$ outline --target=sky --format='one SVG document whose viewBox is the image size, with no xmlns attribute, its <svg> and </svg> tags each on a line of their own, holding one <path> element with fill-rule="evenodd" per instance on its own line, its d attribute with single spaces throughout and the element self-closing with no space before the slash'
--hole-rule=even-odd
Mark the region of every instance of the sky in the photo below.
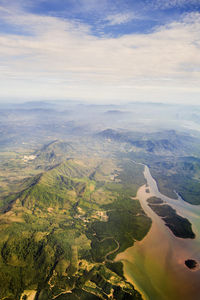
<svg viewBox="0 0 200 300">
<path fill-rule="evenodd" d="M 79 0 L 0 0 L 0 102 L 12 101 L 55 100 L 81 100 L 93 103 L 120 103 L 136 101 L 147 102 L 182 103 L 200 104 L 200 0 Z"/>
</svg>

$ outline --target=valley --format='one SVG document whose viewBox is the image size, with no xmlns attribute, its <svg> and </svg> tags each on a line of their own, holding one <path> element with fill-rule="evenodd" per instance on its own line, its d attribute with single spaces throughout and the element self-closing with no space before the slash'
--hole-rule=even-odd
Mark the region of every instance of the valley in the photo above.
<svg viewBox="0 0 200 300">
<path fill-rule="evenodd" d="M 0 138 L 0 299 L 8 300 L 95 299 L 164 299 L 186 299 L 197 300 L 200 292 L 197 283 L 199 279 L 199 244 L 200 217 L 199 204 L 200 174 L 200 135 L 196 132 L 181 129 L 181 125 L 175 130 L 166 125 L 156 130 L 157 126 L 151 120 L 148 131 L 137 118 L 131 121 L 131 104 L 129 114 L 122 108 L 118 114 L 119 107 L 93 107 L 83 106 L 83 114 L 77 113 L 79 107 L 71 104 L 69 113 L 65 108 L 58 110 L 44 108 L 32 109 L 29 103 L 24 116 L 24 110 L 6 110 L 2 116 L 4 123 Z M 178 283 L 174 284 L 175 275 Z M 133 110 L 132 115 L 138 116 Z M 18 126 L 19 117 L 22 121 Z"/>
<path fill-rule="evenodd" d="M 52 168 L 28 179 L 24 184 L 24 189 L 7 197 L 5 201 L 8 205 L 4 206 L 4 210 L 0 217 L 1 239 L 1 263 L 0 298 L 18 299 L 24 290 L 36 289 L 38 299 L 60 299 L 77 298 L 80 293 L 82 298 L 88 299 L 95 295 L 96 299 L 107 299 L 109 294 L 113 296 L 116 292 L 131 299 L 140 299 L 140 296 L 129 283 L 124 280 L 122 265 L 113 261 L 116 255 L 133 245 L 134 241 L 142 239 L 148 231 L 151 225 L 151 221 L 143 212 L 137 200 L 133 202 L 130 196 L 135 194 L 137 190 L 137 184 L 132 187 L 124 178 L 127 167 L 130 176 L 139 178 L 144 183 L 140 166 L 130 169 L 131 162 L 126 161 L 119 167 L 114 160 L 106 159 L 102 161 L 86 158 L 82 160 L 68 159 Z"/>
</svg>

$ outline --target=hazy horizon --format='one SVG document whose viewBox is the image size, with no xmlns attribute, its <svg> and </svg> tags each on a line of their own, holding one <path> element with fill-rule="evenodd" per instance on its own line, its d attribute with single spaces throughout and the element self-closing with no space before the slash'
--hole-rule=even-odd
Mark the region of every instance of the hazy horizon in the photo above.
<svg viewBox="0 0 200 300">
<path fill-rule="evenodd" d="M 0 0 L 0 300 L 161 300 L 200 300 L 200 83 L 200 0 Z"/>
</svg>

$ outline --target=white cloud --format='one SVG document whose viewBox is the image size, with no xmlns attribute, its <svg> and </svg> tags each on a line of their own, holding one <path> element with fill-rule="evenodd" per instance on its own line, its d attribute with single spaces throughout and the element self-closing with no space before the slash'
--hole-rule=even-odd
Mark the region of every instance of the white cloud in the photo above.
<svg viewBox="0 0 200 300">
<path fill-rule="evenodd" d="M 148 3 L 149 6 L 154 8 L 157 9 L 166 9 L 176 7 L 182 7 L 194 5 L 198 5 L 199 4 L 199 0 L 153 0 Z"/>
<path fill-rule="evenodd" d="M 6 34 L 0 34 L 0 63 L 1 67 L 0 78 L 1 85 L 0 98 L 7 97 L 58 98 L 79 98 L 93 101 L 123 99 L 128 101 L 133 100 L 163 100 L 168 101 L 177 99 L 181 101 L 193 98 L 197 100 L 197 95 L 200 90 L 200 35 L 200 25 L 199 14 L 191 14 L 180 22 L 175 22 L 157 29 L 156 31 L 150 34 L 133 34 L 115 38 L 99 38 L 92 35 L 89 27 L 78 23 L 52 17 L 21 13 L 12 11 L 8 14 L 0 13 L 0 17 L 11 26 L 15 26 L 24 30 L 29 33 L 28 35 Z"/>
<path fill-rule="evenodd" d="M 106 25 L 114 26 L 112 25 L 117 25 L 124 24 L 129 22 L 135 18 L 138 18 L 132 13 L 120 13 L 122 14 L 118 13 L 120 14 L 114 14 L 110 15 L 105 18 L 105 22 L 106 21 L 109 23 Z"/>
</svg>

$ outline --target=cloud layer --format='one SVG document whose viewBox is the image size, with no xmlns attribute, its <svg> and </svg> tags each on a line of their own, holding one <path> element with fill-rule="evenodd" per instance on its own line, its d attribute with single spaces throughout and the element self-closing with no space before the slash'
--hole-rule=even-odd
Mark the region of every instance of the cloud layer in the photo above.
<svg viewBox="0 0 200 300">
<path fill-rule="evenodd" d="M 0 99 L 11 98 L 70 98 L 83 99 L 91 101 L 130 101 L 134 100 L 155 101 L 198 101 L 198 94 L 200 90 L 200 13 L 189 13 L 180 20 L 161 27 L 157 27 L 154 31 L 148 34 L 131 34 L 118 37 L 110 37 L 106 36 L 98 37 L 92 34 L 91 27 L 76 20 L 71 20 L 42 15 L 38 15 L 3 6 L 0 10 L 0 18 L 4 25 L 12 29 L 8 34 L 4 32 L 0 34 L 0 78 L 1 84 Z M 128 22 L 134 15 L 114 14 L 106 18 L 109 26 Z"/>
</svg>

